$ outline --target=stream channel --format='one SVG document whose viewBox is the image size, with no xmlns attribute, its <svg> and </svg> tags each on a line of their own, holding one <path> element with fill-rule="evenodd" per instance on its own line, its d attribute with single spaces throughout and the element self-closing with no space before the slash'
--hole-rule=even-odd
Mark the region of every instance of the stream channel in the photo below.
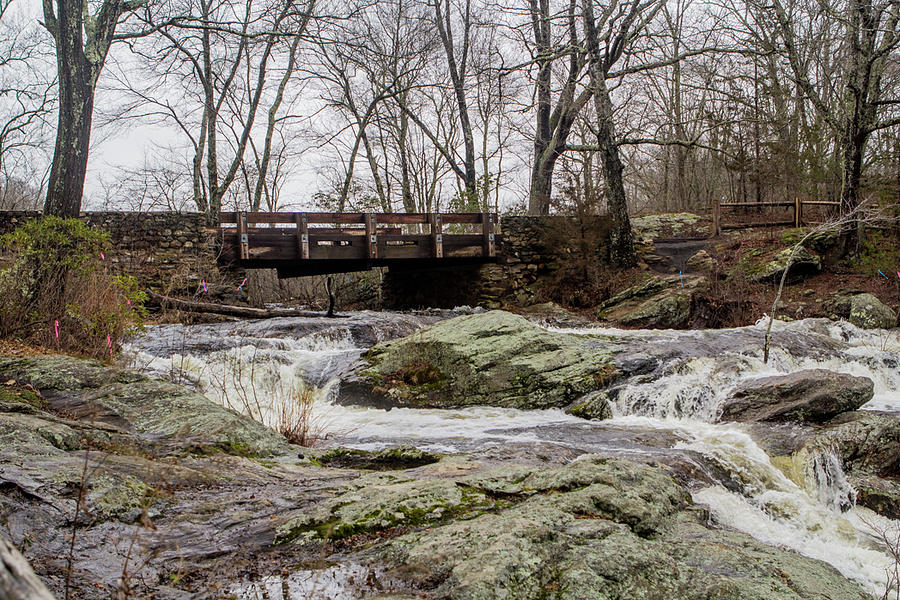
<svg viewBox="0 0 900 600">
<path fill-rule="evenodd" d="M 129 346 L 137 369 L 199 390 L 209 397 L 242 412 L 252 412 L 270 424 L 277 422 L 283 400 L 299 387 L 313 390 L 312 420 L 320 435 L 319 445 L 374 449 L 403 444 L 441 453 L 467 453 L 498 458 L 541 457 L 560 463 L 588 452 L 645 462 L 678 463 L 695 501 L 709 506 L 714 523 L 747 533 L 765 543 L 786 548 L 826 562 L 879 597 L 885 590 L 886 568 L 893 563 L 873 532 L 873 526 L 890 530 L 900 525 L 854 504 L 855 496 L 836 456 L 826 454 L 807 461 L 805 475 L 798 484 L 777 467 L 765 449 L 787 444 L 803 433 L 797 424 L 764 426 L 716 422 L 719 409 L 731 390 L 745 379 L 819 367 L 872 379 L 876 395 L 863 409 L 900 413 L 900 331 L 861 330 L 845 322 L 814 320 L 775 323 L 773 352 L 768 365 L 762 362 L 763 323 L 729 330 L 621 330 L 605 328 L 563 329 L 544 324 L 548 331 L 598 337 L 619 349 L 616 361 L 642 364 L 626 381 L 617 383 L 611 420 L 587 421 L 556 410 L 519 410 L 485 407 L 450 410 L 352 407 L 333 404 L 338 387 L 366 349 L 378 342 L 412 334 L 419 329 L 467 310 L 412 313 L 356 312 L 339 319 L 287 318 L 214 324 L 153 326 Z"/>
</svg>

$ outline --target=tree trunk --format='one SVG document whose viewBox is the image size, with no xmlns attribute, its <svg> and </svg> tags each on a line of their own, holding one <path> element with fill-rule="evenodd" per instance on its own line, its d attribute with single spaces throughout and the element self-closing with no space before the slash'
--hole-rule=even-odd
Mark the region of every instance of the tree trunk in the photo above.
<svg viewBox="0 0 900 600">
<path fill-rule="evenodd" d="M 93 104 L 96 80 L 94 69 L 84 53 L 80 19 L 76 19 L 65 11 L 60 11 L 56 41 L 59 84 L 59 96 L 58 127 L 54 155 L 48 182 L 48 188 L 44 209 L 45 214 L 66 217 L 77 217 L 80 212 L 89 151 Z"/>
<path fill-rule="evenodd" d="M 35 574 L 28 562 L 16 548 L 0 535 L 0 598 L 7 600 L 53 600 L 54 596 Z"/>
<path fill-rule="evenodd" d="M 863 148 L 866 136 L 855 127 L 850 126 L 842 141 L 843 149 L 842 163 L 841 210 L 842 216 L 853 214 L 858 208 L 860 199 L 858 195 L 862 169 Z M 843 256 L 854 256 L 858 253 L 859 239 L 859 218 L 853 218 L 848 220 L 841 230 L 841 247 Z"/>
<path fill-rule="evenodd" d="M 612 222 L 612 228 L 610 234 L 610 260 L 613 265 L 621 267 L 631 267 L 637 263 L 633 243 L 633 236 L 628 213 L 626 193 L 624 187 L 623 168 L 615 136 L 612 105 L 604 79 L 594 82 L 594 96 L 595 106 L 598 117 L 598 143 L 601 155 L 604 175 L 607 186 L 607 199 L 608 209 Z"/>
<path fill-rule="evenodd" d="M 529 199 L 529 206 L 528 213 L 532 215 L 543 216 L 549 215 L 550 209 L 550 203 L 553 183 L 552 179 L 555 164 L 558 154 L 550 149 L 539 150 L 536 139 L 535 150 L 535 157 L 530 180 Z"/>
</svg>

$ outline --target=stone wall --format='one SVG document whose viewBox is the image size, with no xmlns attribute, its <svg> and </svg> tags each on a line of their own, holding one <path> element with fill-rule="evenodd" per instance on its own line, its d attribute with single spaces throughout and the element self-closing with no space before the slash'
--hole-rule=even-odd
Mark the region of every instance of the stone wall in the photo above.
<svg viewBox="0 0 900 600">
<path fill-rule="evenodd" d="M 164 291 L 182 292 L 194 290 L 203 278 L 212 279 L 219 273 L 216 264 L 217 245 L 214 230 L 207 230 L 203 213 L 179 213 L 157 212 L 136 213 L 118 212 L 84 212 L 80 217 L 89 225 L 109 232 L 113 249 L 106 258 L 124 272 L 137 276 L 144 284 Z M 0 234 L 10 232 L 25 222 L 41 215 L 36 212 L 0 212 Z"/>
<path fill-rule="evenodd" d="M 462 305 L 494 307 L 505 305 L 527 305 L 551 299 L 550 293 L 579 261 L 591 261 L 596 264 L 604 263 L 609 226 L 606 218 L 506 216 L 501 218 L 497 262 L 493 264 L 417 269 L 392 267 L 385 272 L 381 286 L 383 306 L 387 308 L 450 307 Z M 110 232 L 113 249 L 107 259 L 124 272 L 137 276 L 143 284 L 166 293 L 196 293 L 202 278 L 210 284 L 210 297 L 229 303 L 247 301 L 255 304 L 300 299 L 308 282 L 291 279 L 290 284 L 274 280 L 272 273 L 247 271 L 248 280 L 242 290 L 235 288 L 246 274 L 237 270 L 222 270 L 216 266 L 217 248 L 215 232 L 206 228 L 204 217 L 201 213 L 163 213 L 85 212 L 81 217 L 90 225 Z M 35 212 L 0 212 L 0 235 L 39 215 Z"/>
<path fill-rule="evenodd" d="M 508 305 L 525 306 L 550 299 L 552 289 L 558 288 L 558 280 L 567 276 L 568 271 L 584 260 L 603 265 L 607 262 L 608 218 L 597 216 L 583 218 L 565 217 L 503 216 L 500 223 L 501 240 L 498 246 L 496 263 L 477 266 L 448 267 L 438 270 L 388 269 L 383 281 L 382 296 L 385 308 L 451 307 L 465 305 L 493 308 Z"/>
</svg>

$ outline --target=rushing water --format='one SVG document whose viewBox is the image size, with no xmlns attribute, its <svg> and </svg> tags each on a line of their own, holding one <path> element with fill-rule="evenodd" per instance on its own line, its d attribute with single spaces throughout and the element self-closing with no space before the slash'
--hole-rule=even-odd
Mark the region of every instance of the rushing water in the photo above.
<svg viewBox="0 0 900 600">
<path fill-rule="evenodd" d="M 146 335 L 130 345 L 136 368 L 195 388 L 227 405 L 276 426 L 286 398 L 312 398 L 313 419 L 328 443 L 371 449 L 403 443 L 441 452 L 470 452 L 489 457 L 515 453 L 566 460 L 584 451 L 663 462 L 683 461 L 694 475 L 688 483 L 697 502 L 708 505 L 715 522 L 747 533 L 766 543 L 778 545 L 827 562 L 875 594 L 882 594 L 889 557 L 874 534 L 874 528 L 893 529 L 900 525 L 855 505 L 855 493 L 844 475 L 839 457 L 824 451 L 810 455 L 800 475 L 793 480 L 777 467 L 751 434 L 750 425 L 715 423 L 719 409 L 733 388 L 749 378 L 818 367 L 871 378 L 875 386 L 875 396 L 863 409 L 900 412 L 900 335 L 895 331 L 864 331 L 844 322 L 809 320 L 775 324 L 770 362 L 762 363 L 763 324 L 728 330 L 682 331 L 627 331 L 604 328 L 552 330 L 586 337 L 586 342 L 616 347 L 619 367 L 634 374 L 609 391 L 615 417 L 601 422 L 589 422 L 555 410 L 524 411 L 485 407 L 452 410 L 418 409 L 380 410 L 331 404 L 339 382 L 366 349 L 377 342 L 406 335 L 455 313 L 445 311 L 414 314 L 360 312 L 343 319 L 292 318 L 193 326 L 171 325 L 149 327 Z M 302 578 L 270 584 L 300 586 Z"/>
</svg>

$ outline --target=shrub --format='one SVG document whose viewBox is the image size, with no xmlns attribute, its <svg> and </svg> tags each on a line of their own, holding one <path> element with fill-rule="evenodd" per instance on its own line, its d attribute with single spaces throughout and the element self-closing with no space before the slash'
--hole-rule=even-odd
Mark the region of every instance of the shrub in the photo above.
<svg viewBox="0 0 900 600">
<path fill-rule="evenodd" d="M 92 229 L 80 220 L 48 216 L 30 221 L 10 234 L 0 236 L 0 245 L 15 254 L 13 264 L 0 274 L 0 336 L 18 338 L 27 342 L 81 355 L 102 358 L 110 357 L 118 347 L 123 337 L 140 326 L 145 315 L 143 304 L 145 296 L 132 276 L 111 274 L 100 253 L 110 252 L 109 233 Z"/>
</svg>

